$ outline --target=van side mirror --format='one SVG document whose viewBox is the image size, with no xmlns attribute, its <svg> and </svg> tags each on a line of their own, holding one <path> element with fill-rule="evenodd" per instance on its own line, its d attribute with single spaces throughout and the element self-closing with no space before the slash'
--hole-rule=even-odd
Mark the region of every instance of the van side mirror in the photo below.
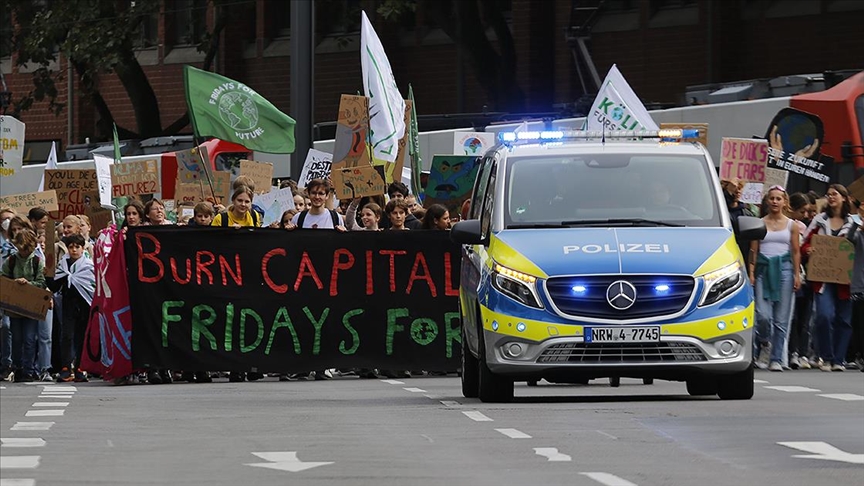
<svg viewBox="0 0 864 486">
<path fill-rule="evenodd" d="M 733 229 L 737 239 L 740 241 L 746 241 L 761 240 L 767 235 L 767 229 L 763 220 L 762 219 L 750 216 L 741 216 L 733 220 Z"/>
<path fill-rule="evenodd" d="M 451 228 L 450 235 L 451 240 L 460 244 L 467 245 L 486 244 L 486 243 L 481 236 L 481 227 L 480 220 L 476 219 L 471 219 L 458 222 Z"/>
</svg>

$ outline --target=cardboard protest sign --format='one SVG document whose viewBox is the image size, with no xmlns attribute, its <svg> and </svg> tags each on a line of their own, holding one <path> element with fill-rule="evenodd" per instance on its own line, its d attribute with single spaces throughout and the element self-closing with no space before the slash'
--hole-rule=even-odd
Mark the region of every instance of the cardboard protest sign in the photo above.
<svg viewBox="0 0 864 486">
<path fill-rule="evenodd" d="M 49 190 L 47 191 L 18 194 L 0 197 L 0 208 L 7 208 L 11 209 L 17 214 L 25 216 L 31 207 L 41 207 L 49 211 L 58 211 L 58 205 L 56 190 Z"/>
<path fill-rule="evenodd" d="M 255 183 L 255 194 L 263 194 L 269 192 L 272 186 L 273 172 L 273 163 L 262 163 L 249 160 L 240 160 L 240 175 L 244 175 L 252 178 Z"/>
<path fill-rule="evenodd" d="M 369 125 L 369 116 L 368 112 L 369 100 L 365 96 L 341 95 L 333 153 L 333 168 L 353 167 L 370 165 L 370 149 L 367 144 Z"/>
<path fill-rule="evenodd" d="M 313 179 L 326 179 L 331 175 L 332 154 L 314 149 L 310 148 L 307 154 L 300 176 L 298 183 L 298 188 L 305 188 Z"/>
<path fill-rule="evenodd" d="M 44 320 L 46 315 L 51 297 L 51 292 L 34 286 L 29 284 L 20 284 L 11 279 L 0 276 L 0 309 L 9 314 L 23 316 L 38 320 Z"/>
<path fill-rule="evenodd" d="M 190 202 L 195 203 L 205 201 L 204 185 L 199 182 L 191 183 L 183 183 L 178 181 L 175 188 L 174 200 L 178 203 Z M 207 192 L 209 195 L 209 188 Z"/>
<path fill-rule="evenodd" d="M 350 167 L 334 169 L 331 175 L 336 196 L 340 200 L 344 199 L 349 200 L 358 197 L 378 195 L 384 195 L 386 185 L 380 171 L 381 167 L 374 167 L 370 165 L 363 167 Z"/>
<path fill-rule="evenodd" d="M 111 195 L 112 191 L 111 168 L 113 164 L 113 159 L 99 155 L 95 155 L 94 160 L 97 176 L 97 183 L 100 205 L 103 207 L 112 207 Z"/>
<path fill-rule="evenodd" d="M 775 169 L 769 167 L 765 169 L 765 183 L 746 183 L 739 198 L 741 202 L 753 204 L 761 204 L 764 196 L 770 187 L 777 185 L 781 186 L 785 189 L 787 185 L 789 172 Z"/>
<path fill-rule="evenodd" d="M 12 176 L 22 171 L 25 137 L 25 124 L 22 122 L 8 115 L 0 115 L 0 177 Z"/>
<path fill-rule="evenodd" d="M 295 208 L 294 204 L 293 195 L 290 187 L 279 189 L 275 189 L 266 194 L 258 195 L 255 197 L 253 202 L 265 212 L 262 222 L 262 226 L 268 226 L 273 223 L 281 221 L 282 214 L 287 210 Z"/>
<path fill-rule="evenodd" d="M 850 195 L 857 200 L 864 203 L 864 176 L 862 176 L 849 185 L 847 189 Z"/>
<path fill-rule="evenodd" d="M 408 143 L 410 135 L 410 130 L 406 128 L 405 135 L 398 141 L 398 151 L 395 163 L 384 165 L 390 169 L 385 171 L 385 182 L 388 184 L 394 181 L 400 181 L 405 159 L 409 151 L 409 147 Z M 405 114 L 404 121 L 407 128 L 411 123 L 411 116 L 413 109 L 413 102 L 410 100 L 405 100 Z"/>
<path fill-rule="evenodd" d="M 698 136 L 694 139 L 685 138 L 684 141 L 697 141 L 707 148 L 708 144 L 708 131 L 709 123 L 687 123 L 683 122 L 679 123 L 673 122 L 669 122 L 665 123 L 660 123 L 660 129 L 694 129 L 698 130 Z"/>
<path fill-rule="evenodd" d="M 210 171 L 210 166 L 206 163 L 202 163 L 202 161 L 209 161 L 208 155 L 205 147 L 201 146 L 187 150 L 175 152 L 177 163 L 177 174 L 180 182 L 187 183 L 195 182 L 199 180 L 206 180 L 207 175 Z"/>
<path fill-rule="evenodd" d="M 99 205 L 99 198 L 96 169 L 54 169 L 45 171 L 45 186 L 46 190 L 52 189 L 56 191 L 58 203 L 58 211 L 50 213 L 53 220 L 61 220 L 68 215 L 85 214 L 87 209 Z"/>
<path fill-rule="evenodd" d="M 46 228 L 45 237 L 45 246 L 44 250 L 45 258 L 45 266 L 44 275 L 47 277 L 54 277 L 56 269 L 57 260 L 56 253 L 56 231 L 53 223 L 49 222 Z"/>
<path fill-rule="evenodd" d="M 428 180 L 425 188 L 424 207 L 428 207 L 433 204 L 441 204 L 448 208 L 451 214 L 459 214 L 462 203 L 470 197 L 478 167 L 479 157 L 466 155 L 434 155 Z"/>
<path fill-rule="evenodd" d="M 496 141 L 494 133 L 478 132 L 457 132 L 453 134 L 454 140 L 453 154 L 458 155 L 482 156 L 486 151 L 494 146 Z"/>
<path fill-rule="evenodd" d="M 720 172 L 720 179 L 738 179 L 750 182 L 764 182 L 768 155 L 767 141 L 724 137 L 722 141 Z"/>
<path fill-rule="evenodd" d="M 87 215 L 90 220 L 91 228 L 91 237 L 109 226 L 114 222 L 112 217 L 113 211 L 99 207 L 91 207 L 86 209 L 84 214 Z"/>
<path fill-rule="evenodd" d="M 805 277 L 810 281 L 844 284 L 848 285 L 851 281 L 854 259 L 854 246 L 847 238 L 823 235 L 814 235 L 811 240 L 812 253 L 810 254 Z"/>
<path fill-rule="evenodd" d="M 217 171 L 212 173 L 213 192 L 206 180 L 201 180 L 191 183 L 183 183 L 178 181 L 175 187 L 175 194 L 174 199 L 178 205 L 190 202 L 194 203 L 207 201 L 216 204 L 230 200 L 231 190 L 230 172 L 224 171 Z M 215 192 L 215 200 L 212 194 Z"/>
<path fill-rule="evenodd" d="M 819 116 L 799 110 L 795 108 L 788 107 L 780 110 L 769 124 L 764 137 L 769 145 L 768 167 L 785 170 L 815 180 L 825 183 L 829 183 L 833 172 L 834 159 L 821 153 L 821 148 L 824 143 L 824 124 Z"/>
<path fill-rule="evenodd" d="M 119 197 L 135 195 L 151 194 L 160 193 L 162 189 L 159 174 L 158 164 L 156 159 L 117 163 L 111 166 L 112 192 L 112 197 Z"/>
</svg>

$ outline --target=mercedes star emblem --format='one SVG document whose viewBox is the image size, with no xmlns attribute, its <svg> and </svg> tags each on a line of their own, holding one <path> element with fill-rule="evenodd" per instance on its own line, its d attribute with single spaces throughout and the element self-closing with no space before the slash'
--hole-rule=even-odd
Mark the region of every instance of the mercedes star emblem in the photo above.
<svg viewBox="0 0 864 486">
<path fill-rule="evenodd" d="M 636 301 L 636 289 L 630 282 L 622 280 L 618 280 L 609 285 L 606 292 L 606 299 L 610 306 L 617 310 L 623 311 L 628 309 L 634 305 Z"/>
</svg>

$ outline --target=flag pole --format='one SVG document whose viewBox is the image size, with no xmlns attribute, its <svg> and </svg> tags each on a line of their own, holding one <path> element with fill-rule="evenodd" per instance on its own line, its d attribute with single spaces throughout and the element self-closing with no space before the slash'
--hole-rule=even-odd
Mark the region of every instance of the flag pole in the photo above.
<svg viewBox="0 0 864 486">
<path fill-rule="evenodd" d="M 201 144 L 203 143 L 195 132 L 193 135 L 193 140 L 196 146 L 196 154 L 202 166 L 202 170 L 208 183 L 214 202 L 214 207 L 216 203 L 216 197 L 214 185 L 210 176 L 209 165 L 209 160 L 204 160 L 204 158 L 201 149 Z M 205 198 L 203 185 L 200 185 L 203 199 Z M 194 133 L 194 126 L 193 131 Z"/>
</svg>

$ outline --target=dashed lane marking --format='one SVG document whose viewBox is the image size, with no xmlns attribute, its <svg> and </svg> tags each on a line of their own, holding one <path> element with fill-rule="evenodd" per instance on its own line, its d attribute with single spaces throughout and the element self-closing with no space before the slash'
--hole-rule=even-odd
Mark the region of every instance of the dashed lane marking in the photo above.
<svg viewBox="0 0 864 486">
<path fill-rule="evenodd" d="M 614 475 L 609 473 L 601 472 L 581 472 L 580 474 L 588 477 L 598 482 L 607 486 L 637 486 L 636 484 Z"/>
<path fill-rule="evenodd" d="M 35 479 L 0 479 L 0 486 L 35 486 L 36 484 Z"/>
<path fill-rule="evenodd" d="M 41 456 L 0 456 L 0 470 L 15 469 L 30 469 L 37 468 L 39 465 Z"/>
<path fill-rule="evenodd" d="M 472 420 L 480 422 L 490 422 L 494 420 L 486 416 L 482 413 L 478 411 L 463 411 L 462 413 Z"/>
<path fill-rule="evenodd" d="M 769 382 L 764 380 L 755 379 L 752 381 L 756 384 L 769 384 Z"/>
<path fill-rule="evenodd" d="M 31 406 L 36 407 L 65 407 L 69 405 L 69 402 L 36 402 Z"/>
<path fill-rule="evenodd" d="M 44 447 L 46 443 L 43 439 L 39 438 L 0 438 L 0 447 L 21 448 Z"/>
<path fill-rule="evenodd" d="M 572 461 L 571 456 L 558 452 L 558 448 L 534 448 L 535 454 L 540 455 L 538 456 L 546 457 L 549 462 L 568 462 Z"/>
<path fill-rule="evenodd" d="M 53 410 L 49 409 L 50 410 L 30 410 L 26 412 L 25 417 L 35 417 L 56 416 L 63 416 L 65 411 L 66 410 L 60 409 Z"/>
<path fill-rule="evenodd" d="M 494 429 L 498 432 L 510 438 L 515 439 L 528 439 L 533 438 L 527 434 L 516 429 L 510 428 L 501 428 L 499 429 Z"/>
<path fill-rule="evenodd" d="M 864 396 L 859 395 L 855 394 L 821 394 L 817 396 L 833 399 L 845 401 L 860 401 L 864 400 Z"/>
<path fill-rule="evenodd" d="M 426 393 L 426 390 L 420 388 L 412 387 L 404 387 L 403 389 L 410 392 L 415 393 Z"/>
<path fill-rule="evenodd" d="M 801 386 L 766 386 L 763 388 L 770 389 L 780 391 L 793 393 L 814 392 L 819 392 L 822 390 Z"/>
<path fill-rule="evenodd" d="M 17 422 L 10 430 L 17 431 L 42 431 L 49 430 L 56 422 Z"/>
<path fill-rule="evenodd" d="M 461 406 L 460 402 L 448 400 L 443 400 L 439 402 L 448 407 L 456 407 Z"/>
<path fill-rule="evenodd" d="M 387 379 L 389 380 L 381 380 L 382 383 L 390 384 L 395 385 L 402 385 L 405 383 L 404 382 L 397 380 Z"/>
</svg>

